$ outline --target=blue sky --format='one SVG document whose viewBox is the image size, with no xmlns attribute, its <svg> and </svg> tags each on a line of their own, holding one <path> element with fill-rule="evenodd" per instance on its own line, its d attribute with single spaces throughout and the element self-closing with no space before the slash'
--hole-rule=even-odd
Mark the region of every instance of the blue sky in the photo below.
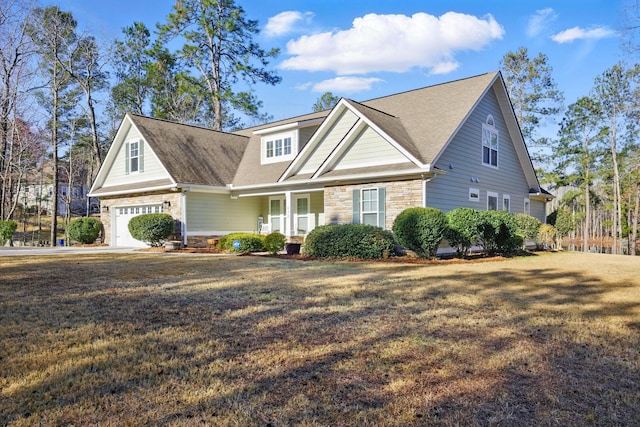
<svg viewBox="0 0 640 427">
<path fill-rule="evenodd" d="M 364 100 L 497 70 L 501 56 L 524 45 L 532 57 L 541 52 L 548 56 L 559 88 L 565 93 L 566 105 L 589 92 L 595 77 L 622 59 L 619 32 L 623 25 L 623 0 L 496 1 L 492 0 L 369 1 L 237 0 L 250 18 L 259 20 L 261 32 L 257 39 L 262 48 L 280 47 L 281 54 L 271 65 L 284 79 L 276 87 L 256 86 L 256 94 L 263 102 L 265 111 L 277 120 L 310 112 L 314 102 L 325 91 L 357 100 Z M 122 27 L 140 20 L 152 28 L 168 15 L 176 0 L 59 0 L 53 3 L 74 14 L 81 30 L 89 31 L 105 41 L 120 36 Z"/>
</svg>

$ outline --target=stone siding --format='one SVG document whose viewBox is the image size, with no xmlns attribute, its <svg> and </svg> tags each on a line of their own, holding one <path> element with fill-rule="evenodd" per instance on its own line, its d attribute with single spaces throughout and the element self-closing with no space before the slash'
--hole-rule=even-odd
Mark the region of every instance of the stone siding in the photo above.
<svg viewBox="0 0 640 427">
<path fill-rule="evenodd" d="M 367 188 L 385 187 L 385 228 L 390 230 L 397 215 L 406 208 L 423 206 L 423 187 L 422 180 L 418 179 L 412 180 L 383 182 L 372 184 L 364 184 L 329 187 L 325 188 L 324 193 L 324 199 L 325 219 L 327 224 L 341 224 L 352 223 L 353 219 L 353 190 Z"/>
<path fill-rule="evenodd" d="M 103 239 L 103 243 L 111 244 L 112 219 L 115 215 L 115 208 L 122 206 L 138 206 L 143 205 L 164 203 L 166 201 L 170 202 L 170 206 L 164 206 L 164 213 L 168 213 L 179 222 L 182 222 L 181 193 L 177 192 L 171 193 L 147 193 L 125 197 L 102 197 L 100 200 L 101 205 L 100 210 L 100 221 L 102 222 L 104 230 Z M 176 234 L 180 236 L 180 230 L 176 230 Z"/>
</svg>

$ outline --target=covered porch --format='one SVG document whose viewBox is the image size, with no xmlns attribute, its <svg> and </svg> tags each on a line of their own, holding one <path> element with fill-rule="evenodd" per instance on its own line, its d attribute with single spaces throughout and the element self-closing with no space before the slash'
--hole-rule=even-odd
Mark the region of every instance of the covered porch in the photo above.
<svg viewBox="0 0 640 427">
<path fill-rule="evenodd" d="M 286 236 L 288 241 L 295 242 L 302 242 L 307 234 L 317 226 L 325 224 L 324 205 L 324 190 L 307 191 L 287 191 L 254 197 L 260 197 L 261 212 L 258 218 L 258 233 L 263 234 L 268 234 L 272 232 L 279 232 Z"/>
</svg>

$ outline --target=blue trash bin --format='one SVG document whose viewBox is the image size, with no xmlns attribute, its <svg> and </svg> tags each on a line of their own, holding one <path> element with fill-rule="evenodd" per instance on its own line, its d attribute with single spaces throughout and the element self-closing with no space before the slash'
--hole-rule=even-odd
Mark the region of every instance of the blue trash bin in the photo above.
<svg viewBox="0 0 640 427">
<path fill-rule="evenodd" d="M 64 239 L 59 239 L 58 244 L 58 246 L 64 246 Z"/>
</svg>

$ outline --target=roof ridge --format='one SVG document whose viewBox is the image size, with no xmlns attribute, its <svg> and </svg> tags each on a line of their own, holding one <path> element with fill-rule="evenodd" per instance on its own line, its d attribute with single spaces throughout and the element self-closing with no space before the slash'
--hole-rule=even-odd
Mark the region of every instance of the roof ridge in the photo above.
<svg viewBox="0 0 640 427">
<path fill-rule="evenodd" d="M 392 97 L 431 88 L 439 86 L 446 85 L 476 78 L 487 75 L 492 74 L 498 73 L 500 71 L 494 71 L 482 73 L 475 75 L 461 78 L 454 80 L 437 83 L 419 88 L 412 89 L 404 91 L 382 96 L 365 100 L 358 103 L 363 104 L 367 102 L 375 101 L 386 98 Z"/>
<path fill-rule="evenodd" d="M 152 120 L 169 124 L 183 126 L 212 132 L 221 133 L 226 135 L 239 136 L 237 137 L 249 138 L 245 136 L 234 132 L 220 131 L 206 127 L 187 123 L 182 123 L 166 119 L 154 117 L 147 116 L 139 114 L 129 112 L 128 115 L 139 118 Z"/>
<path fill-rule="evenodd" d="M 398 119 L 400 118 L 396 116 L 379 109 L 375 108 L 349 98 L 345 98 L 346 100 L 354 103 L 373 111 L 386 115 L 392 118 Z"/>
</svg>

